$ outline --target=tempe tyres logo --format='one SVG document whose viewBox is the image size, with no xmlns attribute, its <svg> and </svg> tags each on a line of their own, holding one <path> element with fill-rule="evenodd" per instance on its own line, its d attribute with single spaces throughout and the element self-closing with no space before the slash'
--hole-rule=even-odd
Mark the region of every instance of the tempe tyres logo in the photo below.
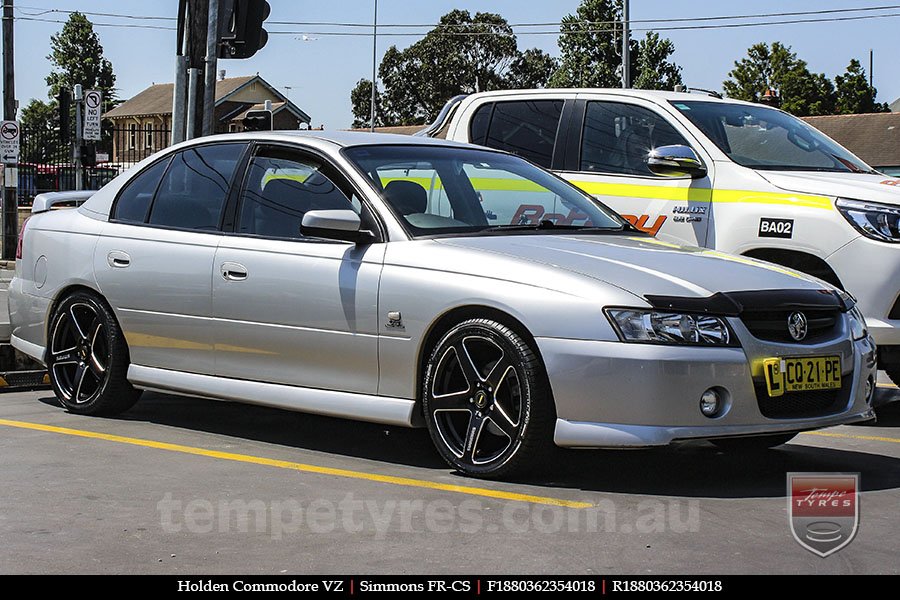
<svg viewBox="0 0 900 600">
<path fill-rule="evenodd" d="M 804 548 L 822 557 L 826 557 L 838 551 L 850 543 L 857 532 L 859 519 L 859 474 L 799 473 L 787 473 L 788 516 L 793 536 Z"/>
</svg>

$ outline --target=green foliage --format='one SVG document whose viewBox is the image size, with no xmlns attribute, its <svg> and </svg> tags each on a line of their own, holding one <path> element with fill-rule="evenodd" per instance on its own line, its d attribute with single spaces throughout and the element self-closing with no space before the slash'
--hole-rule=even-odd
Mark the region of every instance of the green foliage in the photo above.
<svg viewBox="0 0 900 600">
<path fill-rule="evenodd" d="M 729 72 L 729 79 L 722 84 L 728 97 L 757 102 L 769 88 L 777 93 L 783 110 L 799 116 L 832 114 L 834 107 L 834 85 L 824 74 L 810 72 L 806 62 L 798 58 L 791 48 L 775 41 L 771 46 L 765 43 L 757 43 L 750 48 L 746 57 L 735 62 L 735 68 Z"/>
<path fill-rule="evenodd" d="M 81 13 L 73 11 L 59 33 L 53 35 L 50 39 L 51 52 L 47 57 L 54 69 L 46 78 L 46 82 L 49 87 L 49 98 L 55 98 L 61 88 L 72 89 L 75 84 L 81 84 L 85 90 L 98 89 L 103 92 L 105 104 L 111 106 L 115 98 L 115 77 L 111 62 L 103 56 L 103 48 L 91 22 Z"/>
<path fill-rule="evenodd" d="M 455 95 L 518 87 L 542 87 L 555 67 L 553 58 L 536 48 L 519 53 L 516 38 L 506 20 L 497 14 L 480 12 L 473 15 L 466 10 L 454 10 L 441 17 L 437 26 L 420 40 L 403 50 L 391 45 L 382 59 L 378 73 L 384 88 L 377 94 L 376 126 L 424 124 L 434 119 L 447 101 Z M 369 126 L 372 82 L 362 78 L 350 93 L 354 127 Z"/>
<path fill-rule="evenodd" d="M 566 15 L 561 21 L 559 42 L 560 52 L 560 66 L 550 79 L 550 87 L 621 87 L 621 30 L 614 31 L 616 23 L 620 22 L 622 17 L 622 0 L 583 0 L 574 14 Z M 632 74 L 636 68 L 638 43 L 632 39 L 630 44 L 632 61 Z"/>
<path fill-rule="evenodd" d="M 839 114 L 851 114 L 881 112 L 889 112 L 888 104 L 875 102 L 877 90 L 869 84 L 865 71 L 858 60 L 854 58 L 850 62 L 844 74 L 835 76 L 836 99 L 835 104 L 835 112 Z"/>
<path fill-rule="evenodd" d="M 676 85 L 682 85 L 681 67 L 669 60 L 675 49 L 670 39 L 662 38 L 655 32 L 649 31 L 644 39 L 638 42 L 637 59 L 633 87 L 640 89 L 661 90 L 673 90 Z"/>
<path fill-rule="evenodd" d="M 21 148 L 21 162 L 30 163 L 45 163 L 68 159 L 68 148 L 59 142 L 57 106 L 56 101 L 45 102 L 38 99 L 33 99 L 21 110 L 20 122 L 27 136 L 37 142 L 23 144 Z"/>
</svg>

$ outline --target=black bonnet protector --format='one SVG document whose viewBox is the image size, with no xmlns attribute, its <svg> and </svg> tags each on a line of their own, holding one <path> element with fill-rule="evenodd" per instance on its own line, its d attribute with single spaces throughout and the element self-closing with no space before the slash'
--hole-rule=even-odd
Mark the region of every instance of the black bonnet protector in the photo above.
<svg viewBox="0 0 900 600">
<path fill-rule="evenodd" d="M 768 310 L 820 310 L 835 309 L 845 312 L 854 306 L 853 300 L 844 294 L 832 290 L 786 289 L 784 290 L 772 290 L 729 292 L 720 292 L 707 297 L 693 297 L 646 295 L 645 299 L 656 309 L 695 313 L 705 313 L 726 316 L 739 316 L 743 313 Z"/>
</svg>

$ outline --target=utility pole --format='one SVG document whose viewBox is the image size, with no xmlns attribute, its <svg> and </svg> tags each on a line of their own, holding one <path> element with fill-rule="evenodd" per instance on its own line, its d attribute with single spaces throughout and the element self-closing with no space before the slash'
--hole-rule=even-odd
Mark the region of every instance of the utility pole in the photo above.
<svg viewBox="0 0 900 600">
<path fill-rule="evenodd" d="M 629 0 L 623 0 L 623 18 L 622 23 L 623 27 L 622 44 L 622 87 L 626 89 L 631 87 L 630 58 L 630 33 Z"/>
<path fill-rule="evenodd" d="M 188 50 L 188 88 L 186 114 L 186 124 L 185 139 L 193 139 L 200 136 L 202 131 L 204 104 L 204 92 L 205 86 L 200 80 L 202 68 L 205 63 L 209 0 L 189 0 L 190 7 L 188 25 L 189 29 Z"/>
<path fill-rule="evenodd" d="M 215 117 L 214 113 L 218 50 L 218 38 L 219 0 L 208 0 L 208 16 L 206 42 L 206 53 L 204 70 L 205 88 L 203 106 L 202 136 L 210 135 L 215 133 Z"/>
<path fill-rule="evenodd" d="M 869 54 L 869 87 L 872 88 L 873 86 L 873 64 L 874 62 L 873 49 L 870 49 Z"/>
<path fill-rule="evenodd" d="M 73 92 L 75 107 L 75 143 L 73 152 L 75 165 L 75 177 L 76 175 L 75 190 L 84 190 L 83 171 L 83 158 L 82 154 L 83 138 L 83 117 L 82 113 L 83 95 L 83 88 L 81 84 L 75 84 Z"/>
<path fill-rule="evenodd" d="M 372 66 L 371 108 L 370 119 L 370 131 L 375 132 L 376 104 L 376 81 L 377 71 L 376 67 L 377 61 L 377 23 L 378 5 L 377 0 L 374 0 L 373 33 Z"/>
<path fill-rule="evenodd" d="M 188 0 L 179 0 L 177 18 L 177 26 L 175 68 L 171 128 L 171 144 L 176 144 L 185 140 L 186 96 L 187 88 L 187 59 L 186 55 L 187 47 Z"/>
<path fill-rule="evenodd" d="M 15 120 L 17 111 L 15 94 L 14 51 L 14 27 L 13 0 L 4 0 L 2 11 L 2 42 L 3 64 L 2 72 L 3 82 L 3 120 Z M 10 260 L 15 259 L 18 236 L 18 208 L 17 203 L 18 171 L 16 167 L 10 168 L 0 165 L 4 170 L 3 176 L 2 201 L 3 232 L 2 254 L 3 258 Z"/>
</svg>

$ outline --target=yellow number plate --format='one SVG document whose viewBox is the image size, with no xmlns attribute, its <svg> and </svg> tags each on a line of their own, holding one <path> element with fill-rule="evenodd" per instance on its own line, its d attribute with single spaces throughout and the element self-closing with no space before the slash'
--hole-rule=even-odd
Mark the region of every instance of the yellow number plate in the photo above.
<svg viewBox="0 0 900 600">
<path fill-rule="evenodd" d="M 772 358 L 764 360 L 764 368 L 769 397 L 776 397 L 788 392 L 813 391 L 817 390 L 836 389 L 841 387 L 841 360 L 839 356 L 828 356 L 824 357 L 786 358 Z"/>
</svg>

